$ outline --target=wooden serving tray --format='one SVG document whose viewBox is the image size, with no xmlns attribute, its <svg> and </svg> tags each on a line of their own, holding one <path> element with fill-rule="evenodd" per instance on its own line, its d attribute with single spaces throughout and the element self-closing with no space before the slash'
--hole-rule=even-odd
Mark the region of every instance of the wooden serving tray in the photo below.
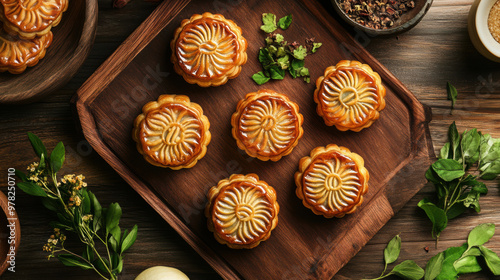
<svg viewBox="0 0 500 280">
<path fill-rule="evenodd" d="M 224 279 L 329 279 L 361 249 L 368 241 L 425 183 L 424 173 L 434 155 L 428 128 L 431 113 L 393 75 L 369 54 L 314 0 L 261 1 L 199 1 L 177 0 L 163 2 L 151 15 L 80 88 L 76 97 L 76 104 L 83 131 L 90 144 Z M 131 136 L 134 118 L 140 113 L 143 105 L 165 93 L 186 95 L 202 106 L 211 123 L 212 140 L 205 157 L 193 168 L 174 171 L 153 166 L 147 163 L 137 151 Z M 220 87 L 203 88 L 187 83 L 173 71 L 169 44 L 175 30 L 183 19 L 206 11 L 222 14 L 238 24 L 249 43 L 248 52 L 249 58 L 239 77 Z M 250 250 L 234 250 L 219 244 L 208 230 L 203 212 L 207 190 L 232 173 L 256 173 L 276 189 L 280 206 L 279 221 L 269 240 Z M 370 173 L 370 187 L 363 204 L 356 213 L 340 219 L 326 219 L 307 210 L 295 195 L 294 175 L 301 157 L 308 155 L 313 148 L 332 143 L 345 146 L 362 156 Z M 314 82 L 327 66 L 334 65 L 341 59 L 355 59 L 368 64 L 380 74 L 387 89 L 387 105 L 380 118 L 371 127 L 360 132 L 341 132 L 332 127 L 327 127 L 315 111 L 316 105 L 313 101 Z M 299 105 L 304 118 L 304 136 L 291 154 L 276 162 L 265 162 L 249 157 L 239 149 L 231 135 L 230 119 L 238 101 L 248 93 L 264 88 L 269 88 L 286 94 Z M 263 12 L 272 12 L 279 17 L 293 13 L 293 23 L 287 31 L 278 31 L 284 35 L 286 40 L 303 42 L 306 37 L 314 37 L 323 44 L 320 50 L 306 59 L 306 66 L 310 69 L 312 81 L 309 85 L 300 79 L 287 78 L 258 87 L 249 77 L 262 69 L 257 58 L 259 47 L 263 46 L 265 34 L 259 29 Z"/>
</svg>

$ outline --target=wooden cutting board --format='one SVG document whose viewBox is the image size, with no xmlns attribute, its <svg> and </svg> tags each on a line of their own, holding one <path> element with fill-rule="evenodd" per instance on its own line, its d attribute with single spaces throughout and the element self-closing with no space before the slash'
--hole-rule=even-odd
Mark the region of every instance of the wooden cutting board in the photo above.
<svg viewBox="0 0 500 280">
<path fill-rule="evenodd" d="M 312 0 L 264 1 L 199 1 L 178 0 L 163 2 L 152 14 L 79 89 L 75 100 L 83 132 L 92 146 L 224 279 L 329 279 L 363 247 L 368 241 L 425 183 L 424 174 L 434 156 L 428 126 L 430 111 L 415 98 L 392 74 L 361 47 L 319 4 Z M 145 103 L 167 94 L 187 94 L 192 100 L 202 106 L 211 123 L 212 140 L 205 157 L 193 168 L 174 171 L 153 166 L 147 163 L 137 151 L 131 136 L 133 121 Z M 187 83 L 175 73 L 169 59 L 171 54 L 169 43 L 181 21 L 196 13 L 200 14 L 207 11 L 221 14 L 239 24 L 249 44 L 247 51 L 249 58 L 239 77 L 220 87 L 203 88 Z M 207 228 L 203 213 L 208 189 L 233 173 L 255 173 L 276 189 L 280 206 L 279 223 L 268 241 L 251 250 L 233 250 L 217 243 Z M 340 219 L 326 219 L 307 210 L 295 195 L 294 175 L 301 157 L 308 155 L 313 148 L 332 143 L 345 146 L 362 156 L 370 173 L 370 187 L 363 204 L 356 213 Z M 387 89 L 387 105 L 380 117 L 371 127 L 360 132 L 341 132 L 332 127 L 327 127 L 316 113 L 313 100 L 314 82 L 326 68 L 343 59 L 355 59 L 368 64 L 380 74 Z M 238 149 L 231 135 L 230 119 L 238 101 L 248 93 L 266 88 L 286 94 L 299 105 L 304 118 L 304 136 L 291 154 L 276 162 L 264 162 L 250 157 Z M 263 12 L 271 12 L 280 17 L 293 13 L 293 24 L 285 31 L 280 31 L 286 40 L 303 42 L 305 38 L 313 37 L 324 44 L 317 53 L 306 58 L 306 65 L 310 70 L 312 83 L 308 84 L 302 80 L 289 77 L 260 86 L 256 85 L 249 77 L 262 69 L 257 59 L 258 49 L 264 45 L 265 34 L 259 29 Z"/>
</svg>

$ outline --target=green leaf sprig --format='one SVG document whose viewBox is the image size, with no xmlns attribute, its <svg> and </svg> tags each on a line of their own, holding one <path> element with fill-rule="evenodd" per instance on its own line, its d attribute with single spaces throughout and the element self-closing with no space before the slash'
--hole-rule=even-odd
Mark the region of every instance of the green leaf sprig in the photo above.
<svg viewBox="0 0 500 280">
<path fill-rule="evenodd" d="M 276 24 L 276 16 L 271 13 L 263 13 L 262 18 L 263 24 L 260 28 L 267 33 L 271 33 L 265 38 L 266 46 L 260 48 L 258 56 L 259 61 L 264 70 L 254 74 L 252 78 L 259 86 L 271 80 L 280 80 L 284 79 L 287 70 L 293 78 L 303 77 L 304 81 L 310 83 L 310 78 L 309 69 L 305 67 L 304 60 L 308 54 L 314 53 L 321 47 L 322 43 L 315 42 L 314 38 L 306 39 L 305 45 L 301 45 L 297 42 L 289 43 L 284 40 L 284 35 L 273 33 L 279 27 L 286 30 L 292 23 L 292 14 L 279 19 Z"/>
<path fill-rule="evenodd" d="M 488 190 L 485 184 L 477 179 L 494 180 L 500 173 L 500 139 L 494 139 L 488 134 L 483 134 L 475 129 L 465 131 L 460 135 L 454 122 L 450 126 L 448 132 L 448 141 L 441 150 L 437 161 L 430 166 L 425 175 L 428 181 L 434 184 L 436 191 L 436 198 L 435 203 L 426 198 L 420 201 L 417 205 L 423 209 L 433 224 L 432 235 L 438 240 L 441 232 L 447 227 L 448 221 L 460 215 L 468 209 L 472 209 L 479 213 L 481 209 L 479 203 L 480 195 L 487 194 Z M 477 169 L 474 174 L 473 169 Z"/>
<path fill-rule="evenodd" d="M 467 242 L 458 247 L 451 247 L 439 253 L 430 259 L 426 266 L 424 280 L 450 280 L 457 279 L 460 274 L 479 272 L 483 269 L 478 261 L 478 258 L 483 258 L 489 270 L 496 276 L 500 275 L 500 257 L 495 253 L 483 245 L 491 239 L 495 232 L 495 224 L 487 223 L 476 226 L 469 234 Z"/>
<path fill-rule="evenodd" d="M 385 267 L 380 277 L 372 279 L 373 280 L 383 279 L 392 275 L 394 275 L 404 279 L 415 280 L 420 280 L 424 275 L 424 270 L 413 261 L 411 260 L 406 260 L 395 266 L 389 273 L 385 274 L 388 264 L 394 263 L 399 257 L 400 252 L 401 248 L 401 239 L 399 235 L 397 235 L 392 239 L 390 240 L 388 244 L 384 250 L 384 257 Z"/>
<path fill-rule="evenodd" d="M 46 148 L 41 140 L 34 134 L 28 132 L 28 137 L 34 150 L 40 161 L 32 164 L 27 168 L 27 175 L 16 169 L 16 174 L 22 181 L 16 185 L 27 194 L 41 197 L 42 204 L 48 209 L 56 213 L 57 220 L 50 223 L 54 232 L 43 247 L 43 250 L 49 253 L 48 258 L 55 257 L 66 266 L 75 266 L 84 269 L 92 269 L 104 279 L 116 279 L 123 269 L 123 262 L 124 252 L 134 244 L 137 237 L 138 228 L 136 224 L 130 231 L 122 231 L 119 226 L 119 222 L 122 215 L 122 210 L 118 203 L 111 203 L 108 208 L 102 208 L 96 197 L 91 191 L 87 190 L 84 175 L 69 174 L 58 180 L 57 173 L 61 168 L 65 160 L 65 149 L 63 143 L 59 142 L 49 156 Z M 73 233 L 83 245 L 84 249 L 82 253 L 78 254 L 65 247 L 66 236 L 63 231 Z"/>
<path fill-rule="evenodd" d="M 455 87 L 449 82 L 447 82 L 447 97 L 451 102 L 451 107 L 450 116 L 452 113 L 456 102 L 457 96 L 458 98 L 458 93 Z"/>
</svg>

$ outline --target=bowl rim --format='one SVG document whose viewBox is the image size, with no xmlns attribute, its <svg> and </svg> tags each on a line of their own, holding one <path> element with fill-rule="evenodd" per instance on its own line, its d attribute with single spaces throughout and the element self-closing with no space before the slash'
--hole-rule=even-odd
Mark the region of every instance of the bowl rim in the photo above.
<svg viewBox="0 0 500 280">
<path fill-rule="evenodd" d="M 475 16 L 475 26 L 477 34 L 484 47 L 493 55 L 500 58 L 500 43 L 495 40 L 493 36 L 489 30 L 488 24 L 488 20 L 490 12 L 493 6 L 498 0 L 480 0 L 479 4 L 478 4 Z"/>
<path fill-rule="evenodd" d="M 401 33 L 410 29 L 420 22 L 420 21 L 425 15 L 431 6 L 434 0 L 420 0 L 426 2 L 422 7 L 422 9 L 412 18 L 402 24 L 395 27 L 392 27 L 388 29 L 374 29 L 363 25 L 353 20 L 341 9 L 337 0 L 330 0 L 332 3 L 337 13 L 349 24 L 354 27 L 359 29 L 368 34 L 376 36 L 377 35 L 391 35 Z"/>
<path fill-rule="evenodd" d="M 85 0 L 85 16 L 82 32 L 78 42 L 78 44 L 67 63 L 63 64 L 53 75 L 59 77 L 51 83 L 45 83 L 37 85 L 27 90 L 20 92 L 8 94 L 0 94 L 0 104 L 24 104 L 33 102 L 67 84 L 80 68 L 88 56 L 93 45 L 96 33 L 98 20 L 98 0 Z"/>
</svg>

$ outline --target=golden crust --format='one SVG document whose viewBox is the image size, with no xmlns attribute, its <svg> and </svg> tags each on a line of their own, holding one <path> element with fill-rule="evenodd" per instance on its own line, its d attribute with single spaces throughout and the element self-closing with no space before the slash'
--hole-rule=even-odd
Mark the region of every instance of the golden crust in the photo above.
<svg viewBox="0 0 500 280">
<path fill-rule="evenodd" d="M 26 39 L 32 39 L 38 36 L 43 36 L 49 33 L 52 27 L 56 26 L 60 23 L 63 13 L 68 9 L 68 0 L 0 0 L 0 19 L 4 24 L 4 29 L 10 33 L 15 34 Z"/>
<path fill-rule="evenodd" d="M 310 156 L 303 157 L 300 161 L 299 165 L 299 169 L 295 174 L 296 194 L 302 201 L 304 206 L 312 210 L 317 215 L 322 215 L 327 218 L 335 217 L 340 218 L 347 214 L 355 212 L 357 207 L 363 202 L 363 195 L 367 192 L 369 176 L 368 170 L 364 166 L 364 161 L 362 157 L 355 153 L 344 147 L 340 147 L 334 144 L 331 144 L 326 147 L 318 147 L 312 150 Z"/>
<path fill-rule="evenodd" d="M 290 100 L 286 95 L 270 90 L 260 90 L 246 95 L 245 99 L 239 101 L 236 111 L 232 116 L 231 120 L 232 128 L 232 134 L 236 141 L 239 148 L 245 151 L 248 155 L 264 161 L 270 160 L 277 161 L 283 157 L 291 153 L 294 148 L 303 134 L 303 116 L 299 112 L 299 106 Z"/>
<path fill-rule="evenodd" d="M 174 38 L 171 42 L 172 55 L 171 60 L 174 65 L 175 72 L 182 76 L 188 83 L 197 84 L 202 87 L 217 86 L 225 84 L 230 79 L 236 78 L 240 74 L 242 65 L 246 63 L 247 59 L 246 48 L 247 50 L 247 41 L 242 35 L 241 28 L 236 25 L 233 21 L 226 19 L 221 14 L 213 14 L 206 12 L 201 15 L 197 14 L 193 15 L 190 19 L 186 19 L 181 22 L 181 25 L 175 32 Z"/>
<path fill-rule="evenodd" d="M 161 95 L 158 100 L 147 103 L 142 109 L 142 113 L 134 120 L 134 127 L 132 135 L 136 145 L 137 149 L 150 164 L 161 167 L 177 170 L 183 168 L 192 168 L 198 161 L 206 155 L 207 146 L 212 138 L 209 130 L 210 124 L 208 118 L 204 115 L 201 106 L 193 102 L 186 96 L 182 95 Z"/>
<path fill-rule="evenodd" d="M 20 74 L 24 72 L 27 67 L 31 67 L 37 64 L 46 54 L 46 49 L 52 44 L 53 35 L 50 31 L 45 35 L 32 39 L 24 39 L 9 34 L 0 26 L 0 72 L 8 71 L 13 74 Z"/>
<path fill-rule="evenodd" d="M 358 132 L 364 128 L 371 126 L 375 120 L 379 119 L 379 112 L 385 108 L 385 101 L 386 89 L 382 84 L 380 76 L 372 70 L 370 66 L 356 61 L 342 60 L 335 66 L 331 66 L 326 69 L 324 75 L 318 78 L 316 82 L 316 89 L 314 93 L 314 100 L 317 104 L 317 111 L 318 115 L 322 116 L 326 125 L 330 126 L 335 125 L 337 129 L 343 131 L 350 130 Z"/>
<path fill-rule="evenodd" d="M 208 229 L 214 233 L 214 237 L 219 243 L 224 244 L 233 249 L 250 249 L 255 247 L 269 238 L 273 229 L 277 226 L 278 220 L 279 206 L 276 200 L 276 191 L 265 182 L 260 180 L 256 174 L 240 175 L 242 174 L 232 174 L 229 179 L 223 179 L 215 186 L 210 189 L 207 195 L 208 201 L 205 210 L 205 215 L 208 219 Z"/>
</svg>

